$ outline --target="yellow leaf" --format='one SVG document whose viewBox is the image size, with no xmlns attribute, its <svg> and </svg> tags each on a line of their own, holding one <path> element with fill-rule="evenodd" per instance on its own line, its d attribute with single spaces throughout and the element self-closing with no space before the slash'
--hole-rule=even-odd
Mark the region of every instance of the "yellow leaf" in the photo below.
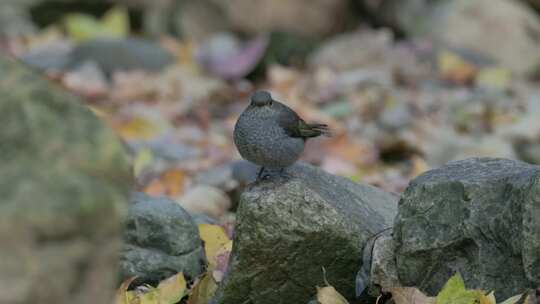
<svg viewBox="0 0 540 304">
<path fill-rule="evenodd" d="M 151 289 L 151 290 L 145 293 L 138 296 L 138 297 L 134 298 L 130 304 L 162 304 L 160 301 L 160 295 L 158 290 L 154 288 Z M 176 304 L 174 303 L 162 303 L 165 304 Z"/>
<path fill-rule="evenodd" d="M 116 6 L 108 11 L 104 16 L 102 20 L 102 26 L 106 29 L 110 36 L 119 37 L 126 37 L 129 33 L 129 17 L 128 12 L 126 8 L 120 6 Z"/>
<path fill-rule="evenodd" d="M 522 296 L 521 294 L 519 295 L 513 296 L 507 299 L 501 303 L 499 304 L 514 304 L 518 303 L 519 299 L 520 300 Z M 526 301 L 523 303 L 527 303 Z"/>
<path fill-rule="evenodd" d="M 333 286 L 327 286 L 322 288 L 318 287 L 317 288 L 317 301 L 322 304 L 348 304 L 348 302 L 342 295 L 337 292 Z"/>
<path fill-rule="evenodd" d="M 185 176 L 185 172 L 181 170 L 177 169 L 173 169 L 167 171 L 163 173 L 157 178 L 153 180 L 145 187 L 143 191 L 147 194 L 151 196 L 161 196 L 176 197 L 181 193 L 183 189 Z"/>
<path fill-rule="evenodd" d="M 149 139 L 155 136 L 158 132 L 158 128 L 151 122 L 141 117 L 135 117 L 126 122 L 117 124 L 114 127 L 119 134 L 125 139 Z"/>
<path fill-rule="evenodd" d="M 199 224 L 198 226 L 201 239 L 204 241 L 205 253 L 210 267 L 208 268 L 213 269 L 216 264 L 215 258 L 219 250 L 230 241 L 225 231 L 221 226 L 208 224 Z"/>
<path fill-rule="evenodd" d="M 154 157 L 152 151 L 147 148 L 146 148 L 139 150 L 135 157 L 133 164 L 133 170 L 135 177 L 140 177 L 140 176 L 144 169 L 148 167 L 153 161 Z"/>
<path fill-rule="evenodd" d="M 77 13 L 68 14 L 65 20 L 65 27 L 69 37 L 77 41 L 82 41 L 92 39 L 99 37 L 114 37 L 119 38 L 127 36 L 129 32 L 129 18 L 126 8 L 116 7 L 106 13 L 102 20 L 98 20 L 94 17 L 90 15 Z"/>
<path fill-rule="evenodd" d="M 437 58 L 439 70 L 443 79 L 454 82 L 459 84 L 463 84 L 472 81 L 477 71 L 475 66 L 465 60 L 457 54 L 444 50 L 438 54 Z"/>
<path fill-rule="evenodd" d="M 436 304 L 476 304 L 482 294 L 482 292 L 478 290 L 466 290 L 465 287 L 464 282 L 460 274 L 456 273 L 455 275 L 450 278 L 439 293 L 436 298 Z"/>
<path fill-rule="evenodd" d="M 511 78 L 511 72 L 505 68 L 499 67 L 491 67 L 485 68 L 480 70 L 476 78 L 476 84 L 483 87 L 494 88 L 503 90 L 508 88 L 510 84 Z"/>
<path fill-rule="evenodd" d="M 127 290 L 129 286 L 136 278 L 137 277 L 131 277 L 122 282 L 119 288 L 117 289 L 114 303 L 117 304 L 130 304 L 130 300 Z"/>
<path fill-rule="evenodd" d="M 480 299 L 480 304 L 496 304 L 496 299 L 494 295 L 494 292 L 492 291 L 487 295 L 481 294 Z"/>
<path fill-rule="evenodd" d="M 395 304 L 435 304 L 435 297 L 429 297 L 425 295 L 420 291 L 416 288 L 412 287 L 398 287 L 388 290 L 392 294 L 392 298 Z"/>
<path fill-rule="evenodd" d="M 171 277 L 160 282 L 157 288 L 159 296 L 159 302 L 157 303 L 164 304 L 174 304 L 180 301 L 186 294 L 186 281 L 184 277 L 183 273 L 179 273 Z"/>
<path fill-rule="evenodd" d="M 78 41 L 82 41 L 90 39 L 101 35 L 101 28 L 99 22 L 93 17 L 88 15 L 77 13 L 68 14 L 65 21 L 65 25 L 68 36 L 74 40 Z"/>
<path fill-rule="evenodd" d="M 190 304 L 208 304 L 210 300 L 213 296 L 217 288 L 217 284 L 209 273 L 207 272 L 196 284 L 193 288 L 190 296 L 188 302 Z"/>
<path fill-rule="evenodd" d="M 412 168 L 410 173 L 410 177 L 412 178 L 417 176 L 421 174 L 430 169 L 429 165 L 421 158 L 417 156 L 413 156 L 412 159 Z"/>
</svg>

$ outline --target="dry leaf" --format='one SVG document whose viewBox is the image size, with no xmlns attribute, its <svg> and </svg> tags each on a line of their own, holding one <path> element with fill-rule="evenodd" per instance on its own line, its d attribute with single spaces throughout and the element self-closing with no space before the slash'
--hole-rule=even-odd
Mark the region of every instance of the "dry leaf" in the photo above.
<svg viewBox="0 0 540 304">
<path fill-rule="evenodd" d="M 435 297 L 429 297 L 425 295 L 415 287 L 397 287 L 389 290 L 392 295 L 392 299 L 394 300 L 395 304 L 435 304 Z"/>
<path fill-rule="evenodd" d="M 464 304 L 476 304 L 484 293 L 479 290 L 467 290 L 465 287 L 464 282 L 460 274 L 456 272 L 446 283 L 443 288 L 439 293 L 436 298 L 436 304 L 453 304 L 457 303 Z"/>
<path fill-rule="evenodd" d="M 175 275 L 160 282 L 157 288 L 159 292 L 159 304 L 174 304 L 180 301 L 186 294 L 186 281 L 182 272 Z"/>
<path fill-rule="evenodd" d="M 172 169 L 165 172 L 158 178 L 151 181 L 144 189 L 145 193 L 151 196 L 163 196 L 176 197 L 182 193 L 184 185 L 185 177 L 185 172 L 181 170 L 176 169 Z"/>
<path fill-rule="evenodd" d="M 77 41 L 81 41 L 88 40 L 99 37 L 114 37 L 118 38 L 127 36 L 129 32 L 129 18 L 127 9 L 120 7 L 115 7 L 108 11 L 105 15 L 102 20 L 98 20 L 91 15 L 76 13 L 68 14 L 65 21 L 66 30 L 70 38 Z"/>
<path fill-rule="evenodd" d="M 210 300 L 213 296 L 217 288 L 217 284 L 209 273 L 206 273 L 196 284 L 193 288 L 190 296 L 188 300 L 188 304 L 208 304 Z"/>
<path fill-rule="evenodd" d="M 127 289 L 128 289 L 130 284 L 136 279 L 136 276 L 129 278 L 122 282 L 119 288 L 117 289 L 114 303 L 117 304 L 129 304 L 130 298 L 128 298 Z"/>
<path fill-rule="evenodd" d="M 152 151 L 149 149 L 146 148 L 139 150 L 135 157 L 133 163 L 133 168 L 134 176 L 138 178 L 139 177 L 140 177 L 144 170 L 149 167 L 150 164 L 154 161 L 154 157 Z"/>
<path fill-rule="evenodd" d="M 227 269 L 231 251 L 232 251 L 232 244 L 234 243 L 230 240 L 217 250 L 214 260 L 215 264 L 214 270 L 212 272 L 213 279 L 217 282 L 221 282 L 223 279 Z"/>
<path fill-rule="evenodd" d="M 333 286 L 327 286 L 325 287 L 317 287 L 317 301 L 322 304 L 348 304 L 348 302 L 342 295 L 337 292 Z"/>
<path fill-rule="evenodd" d="M 113 128 L 118 132 L 121 137 L 127 140 L 142 139 L 150 139 L 156 136 L 158 131 L 158 127 L 150 121 L 141 117 L 134 117 L 126 121 L 118 122 L 113 124 Z"/>
<path fill-rule="evenodd" d="M 480 300 L 480 304 L 496 304 L 496 299 L 494 295 L 494 293 L 493 291 L 486 295 L 482 294 L 481 293 Z"/>
<path fill-rule="evenodd" d="M 228 243 L 231 242 L 227 236 L 225 230 L 221 226 L 208 224 L 198 224 L 201 239 L 204 241 L 205 252 L 209 265 L 209 270 L 213 270 L 216 265 L 216 256 L 219 250 Z"/>
<path fill-rule="evenodd" d="M 470 63 L 466 61 L 458 55 L 449 51 L 445 50 L 438 54 L 438 58 L 437 58 L 439 70 L 443 79 L 454 83 L 461 84 L 466 84 L 472 82 L 477 72 L 476 67 Z"/>
</svg>

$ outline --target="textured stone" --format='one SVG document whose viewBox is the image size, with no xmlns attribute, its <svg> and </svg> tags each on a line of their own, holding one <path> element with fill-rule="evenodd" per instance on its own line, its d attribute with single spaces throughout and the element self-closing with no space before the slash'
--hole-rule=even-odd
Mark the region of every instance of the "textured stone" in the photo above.
<svg viewBox="0 0 540 304">
<path fill-rule="evenodd" d="M 495 291 L 497 298 L 505 298 L 540 284 L 540 167 L 517 161 L 492 158 L 474 158 L 453 162 L 444 167 L 426 172 L 412 181 L 402 196 L 394 229 L 397 269 L 400 281 L 406 286 L 416 286 L 431 295 L 435 294 L 455 271 L 459 271 L 463 277 L 467 287 Z"/>
<path fill-rule="evenodd" d="M 102 71 L 109 75 L 116 71 L 136 70 L 153 71 L 159 71 L 174 61 L 173 57 L 170 53 L 153 42 L 142 39 L 134 38 L 119 39 L 107 38 L 99 38 L 84 43 L 74 49 L 69 55 L 68 68 L 74 68 L 88 61 L 96 62 Z"/>
<path fill-rule="evenodd" d="M 355 274 L 361 265 L 362 248 L 370 236 L 392 225 L 396 210 L 396 198 L 390 194 L 371 186 L 354 183 L 344 178 L 332 175 L 311 166 L 303 164 L 297 164 L 288 169 L 289 178 L 272 178 L 252 184 L 242 195 L 237 215 L 237 223 L 232 254 L 227 275 L 216 295 L 215 303 L 242 303 L 250 298 L 252 303 L 306 303 L 316 294 L 315 286 L 323 286 L 324 282 L 322 266 L 326 269 L 327 280 L 341 293 L 348 298 L 354 297 Z"/>
<path fill-rule="evenodd" d="M 272 31 L 282 31 L 311 36 L 319 36 L 328 34 L 334 32 L 343 26 L 348 16 L 348 3 L 344 0 L 303 0 L 297 1 L 275 0 L 212 0 L 222 8 L 234 28 L 241 31 L 251 33 L 260 33 Z"/>
<path fill-rule="evenodd" d="M 183 272 L 185 276 L 193 279 L 202 273 L 205 262 L 203 246 L 198 233 L 198 229 L 190 215 L 179 205 L 174 201 L 164 198 L 152 198 L 142 193 L 137 193 L 133 196 L 128 215 L 124 249 L 121 258 L 121 277 L 125 279 L 137 275 L 136 284 L 146 283 L 154 284 L 179 272 Z"/>
<path fill-rule="evenodd" d="M 126 210 L 127 192 L 131 184 L 131 176 L 126 155 L 115 135 L 88 109 L 84 107 L 79 99 L 39 76 L 12 60 L 0 55 L 0 113 L 3 123 L 0 129 L 0 166 L 2 170 L 0 177 L 0 241 L 0 302 L 8 304 L 33 303 L 109 303 L 115 287 L 117 254 L 121 239 L 120 230 Z"/>
<path fill-rule="evenodd" d="M 516 0 L 455 0 L 451 1 L 439 0 L 385 0 L 383 1 L 371 1 L 374 5 L 367 5 L 375 17 L 385 23 L 399 29 L 411 36 L 423 36 L 453 47 L 471 50 L 491 57 L 518 74 L 525 74 L 534 72 L 540 62 L 540 42 L 538 38 L 540 34 L 540 20 L 528 6 Z M 505 37 L 505 43 L 500 43 L 501 34 Z"/>
</svg>

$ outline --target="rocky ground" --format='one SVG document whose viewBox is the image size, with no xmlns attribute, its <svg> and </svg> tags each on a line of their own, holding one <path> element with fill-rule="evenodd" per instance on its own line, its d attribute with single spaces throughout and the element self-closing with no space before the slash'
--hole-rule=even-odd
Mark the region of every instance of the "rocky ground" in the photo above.
<svg viewBox="0 0 540 304">
<path fill-rule="evenodd" d="M 158 1 L 154 4 L 132 0 L 116 1 L 117 8 L 105 0 L 83 5 L 73 0 L 2 1 L 0 10 L 0 94 L 8 126 L 2 130 L 6 165 L 5 215 L 21 224 L 22 237 L 12 241 L 9 233 L 0 237 L 14 243 L 5 273 L 12 273 L 24 254 L 45 246 L 53 252 L 68 244 L 74 251 L 61 249 L 73 264 L 90 266 L 107 258 L 90 253 L 108 237 L 117 237 L 118 227 L 104 225 L 103 211 L 111 224 L 127 219 L 119 282 L 137 275 L 131 287 L 145 283 L 156 285 L 179 271 L 186 277 L 193 303 L 207 303 L 218 285 L 215 303 L 241 303 L 249 298 L 254 303 L 306 303 L 317 294 L 315 287 L 329 283 L 352 302 L 356 292 L 386 290 L 401 284 L 416 286 L 429 295 L 436 295 L 453 272 L 460 271 L 467 286 L 499 291 L 498 296 L 507 297 L 539 285 L 535 209 L 536 164 L 540 164 L 540 35 L 539 1 L 482 0 L 428 1 L 262 1 Z M 294 168 L 290 182 L 277 179 L 253 185 L 257 167 L 241 160 L 232 142 L 232 128 L 252 91 L 263 88 L 298 112 L 305 119 L 329 124 L 334 137 L 309 141 L 301 160 L 322 170 L 303 164 Z M 36 266 L 18 277 L 0 276 L 7 303 L 27 303 L 28 299 L 42 299 L 35 282 L 50 270 Z M 47 288 L 57 303 L 78 297 L 95 288 L 85 272 L 67 273 L 63 283 Z M 377 260 L 385 248 L 397 257 L 395 266 Z M 483 159 L 445 164 L 470 157 L 502 157 L 530 163 Z M 21 203 L 43 217 L 23 212 L 22 221 L 10 214 L 21 209 Z M 100 275 L 112 277 L 113 258 L 102 264 Z M 371 236 L 395 224 L 395 230 L 373 243 Z M 51 203 L 48 213 L 30 206 L 40 201 Z M 130 156 L 134 180 L 128 178 L 125 156 Z M 91 213 L 100 202 L 107 202 L 105 210 Z M 29 71 L 7 57 L 16 58 L 34 70 Z M 46 230 L 59 217 L 63 219 L 49 234 Z M 125 208 L 128 186 L 132 192 L 129 207 Z M 117 156 L 120 142 L 127 153 Z M 361 258 L 370 245 L 374 251 Z M 77 223 L 104 231 L 78 227 Z M 78 97 L 61 92 L 60 86 Z M 496 261 L 506 261 L 504 269 Z M 111 139 L 112 130 L 119 140 Z"/>
</svg>

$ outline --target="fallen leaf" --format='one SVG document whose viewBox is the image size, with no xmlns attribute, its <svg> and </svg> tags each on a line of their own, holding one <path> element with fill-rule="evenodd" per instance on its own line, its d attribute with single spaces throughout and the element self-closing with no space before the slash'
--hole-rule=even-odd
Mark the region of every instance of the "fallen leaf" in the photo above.
<svg viewBox="0 0 540 304">
<path fill-rule="evenodd" d="M 177 169 L 172 169 L 163 173 L 157 178 L 153 180 L 145 187 L 143 191 L 147 194 L 151 196 L 160 196 L 164 195 L 170 197 L 177 197 L 182 193 L 184 186 L 185 172 L 181 170 Z"/>
<path fill-rule="evenodd" d="M 157 288 L 159 295 L 159 304 L 174 304 L 180 301 L 186 294 L 186 281 L 182 272 L 177 274 L 160 282 Z"/>
<path fill-rule="evenodd" d="M 333 286 L 327 286 L 325 287 L 317 287 L 317 301 L 321 304 L 348 304 L 348 301 L 340 294 L 339 294 Z"/>
<path fill-rule="evenodd" d="M 113 128 L 118 132 L 121 137 L 127 140 L 142 139 L 150 139 L 156 136 L 158 128 L 155 124 L 148 120 L 141 117 L 135 117 L 126 121 L 118 122 L 113 124 Z"/>
<path fill-rule="evenodd" d="M 112 8 L 106 12 L 102 19 L 102 24 L 104 28 L 108 31 L 109 35 L 116 37 L 126 37 L 129 33 L 129 15 L 127 9 L 121 6 L 117 6 Z"/>
<path fill-rule="evenodd" d="M 213 296 L 217 288 L 217 284 L 209 273 L 206 273 L 194 286 L 188 300 L 188 304 L 208 304 Z"/>
<path fill-rule="evenodd" d="M 516 295 L 511 297 L 507 299 L 501 303 L 499 304 L 516 304 L 520 301 L 519 300 L 524 296 L 520 294 L 521 295 Z M 524 303 L 527 303 L 527 301 L 524 301 Z"/>
<path fill-rule="evenodd" d="M 144 148 L 139 151 L 138 152 L 135 157 L 133 163 L 133 168 L 134 176 L 136 177 L 140 177 L 145 168 L 148 168 L 151 163 L 153 162 L 154 158 L 153 154 L 151 150 L 147 148 Z"/>
<path fill-rule="evenodd" d="M 476 85 L 481 87 L 488 88 L 492 88 L 501 90 L 505 90 L 509 88 L 511 79 L 511 72 L 505 68 L 499 67 L 487 67 L 489 68 L 484 68 L 480 70 L 476 78 Z"/>
<path fill-rule="evenodd" d="M 429 297 L 424 294 L 415 287 L 397 287 L 389 290 L 392 295 L 392 299 L 394 300 L 395 304 L 435 304 L 435 297 Z"/>
<path fill-rule="evenodd" d="M 226 234 L 225 230 L 221 226 L 208 224 L 199 224 L 198 226 L 201 239 L 204 241 L 205 252 L 209 265 L 209 269 L 211 270 L 215 269 L 216 265 L 216 256 L 219 250 L 224 246 L 230 241 Z"/>
<path fill-rule="evenodd" d="M 101 21 L 90 15 L 77 13 L 68 14 L 65 20 L 65 27 L 69 37 L 77 41 L 81 41 L 93 39 L 99 37 L 112 37 L 119 38 L 127 36 L 129 29 L 129 17 L 126 9 L 122 7 L 114 7 L 105 14 Z"/>
<path fill-rule="evenodd" d="M 455 273 L 447 282 L 439 293 L 436 298 L 436 304 L 474 304 L 478 302 L 480 297 L 483 293 L 478 290 L 469 290 L 465 289 L 464 281 L 459 273 Z"/>
<path fill-rule="evenodd" d="M 425 172 L 430 169 L 429 165 L 420 157 L 416 155 L 414 155 L 411 160 L 412 162 L 412 167 L 409 176 L 411 179 Z"/>
<path fill-rule="evenodd" d="M 493 291 L 486 295 L 482 294 L 480 296 L 480 304 L 496 304 L 496 299 L 494 295 L 494 293 Z"/>
<path fill-rule="evenodd" d="M 115 295 L 115 299 L 114 303 L 117 304 L 130 304 L 130 299 L 128 298 L 127 289 L 128 289 L 130 284 L 136 279 L 136 276 L 129 278 L 122 282 L 120 286 L 117 290 Z"/>
<path fill-rule="evenodd" d="M 465 60 L 457 54 L 449 51 L 448 50 L 444 50 L 437 55 L 438 66 L 442 79 L 458 84 L 466 84 L 471 82 L 474 78 L 477 72 L 477 70 L 475 66 Z"/>
<path fill-rule="evenodd" d="M 214 260 L 215 264 L 214 270 L 212 271 L 212 275 L 214 279 L 218 283 L 222 281 L 227 270 L 229 260 L 232 249 L 232 244 L 234 243 L 230 240 L 217 250 Z"/>
<path fill-rule="evenodd" d="M 241 48 L 232 54 L 225 56 L 213 56 L 210 54 L 206 54 L 199 59 L 200 64 L 211 74 L 226 79 L 240 79 L 253 70 L 264 54 L 269 42 L 269 38 L 266 36 L 261 36 L 248 42 Z"/>
</svg>

